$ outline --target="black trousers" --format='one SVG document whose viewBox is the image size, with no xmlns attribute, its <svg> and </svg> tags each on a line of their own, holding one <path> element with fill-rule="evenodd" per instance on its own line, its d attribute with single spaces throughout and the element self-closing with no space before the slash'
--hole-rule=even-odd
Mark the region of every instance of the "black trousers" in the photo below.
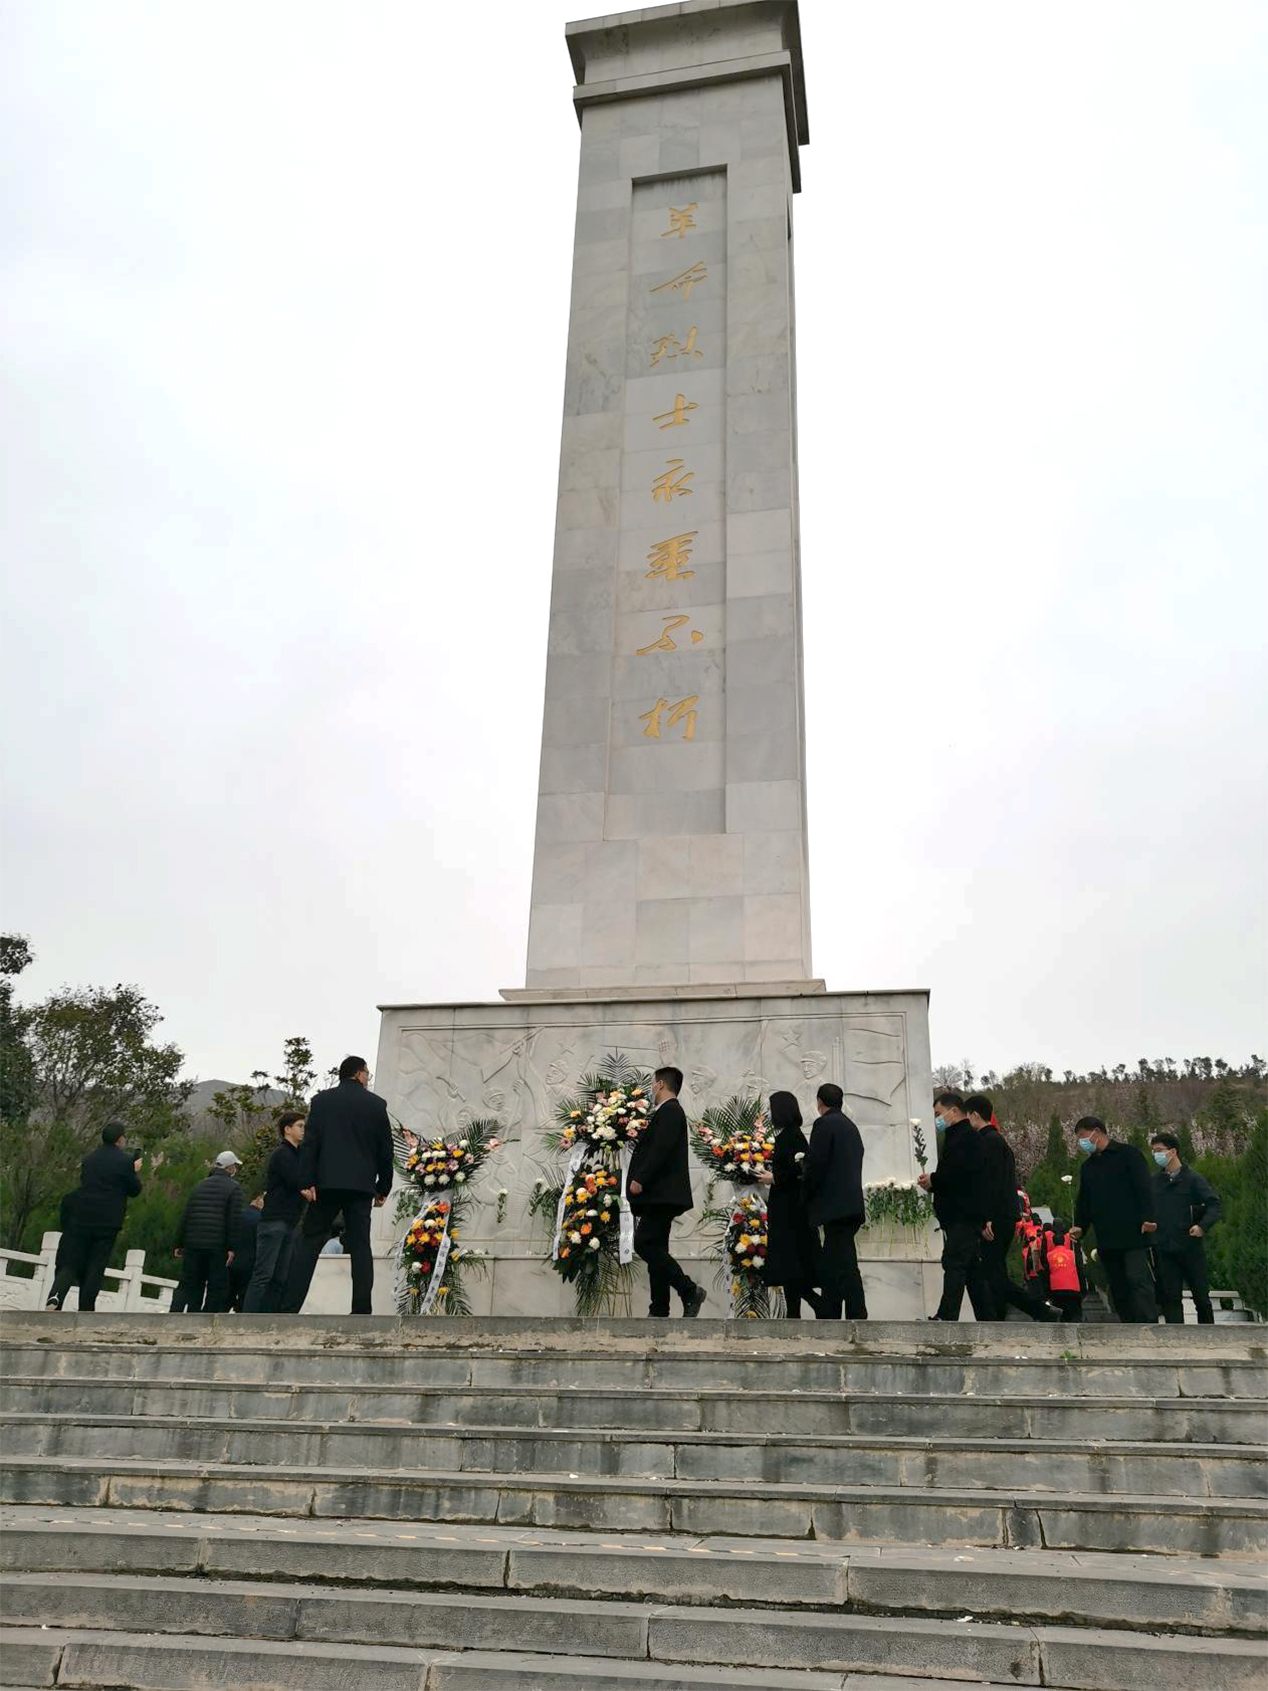
<svg viewBox="0 0 1268 1691">
<path fill-rule="evenodd" d="M 1150 1252 L 1147 1246 L 1137 1248 L 1120 1250 L 1100 1248 L 1099 1256 L 1108 1277 L 1111 1300 L 1116 1314 L 1121 1322 L 1157 1323 L 1157 1309 L 1153 1279 L 1150 1270 Z"/>
<path fill-rule="evenodd" d="M 306 1300 L 318 1257 L 331 1234 L 333 1223 L 342 1210 L 345 1224 L 344 1247 L 351 1260 L 351 1314 L 371 1314 L 374 1270 L 370 1227 L 374 1194 L 334 1188 L 320 1188 L 316 1202 L 307 1206 L 294 1250 L 281 1310 L 298 1314 Z"/>
<path fill-rule="evenodd" d="M 807 1283 L 799 1281 L 785 1283 L 783 1288 L 787 1319 L 800 1319 L 802 1301 L 807 1302 L 816 1317 L 822 1316 L 822 1302 L 817 1292 Z"/>
<path fill-rule="evenodd" d="M 824 1319 L 841 1319 L 843 1308 L 846 1319 L 868 1319 L 863 1283 L 859 1270 L 856 1249 L 856 1235 L 862 1223 L 862 1217 L 834 1219 L 823 1224 L 822 1259 L 822 1285 L 817 1317 Z"/>
<path fill-rule="evenodd" d="M 290 1222 L 273 1221 L 259 1223 L 255 1263 L 242 1305 L 243 1313 L 272 1312 L 279 1308 L 286 1289 L 294 1247 L 296 1225 Z"/>
<path fill-rule="evenodd" d="M 1209 1284 L 1204 1245 L 1202 1239 L 1191 1239 L 1180 1251 L 1158 1250 L 1154 1251 L 1154 1267 L 1157 1285 L 1157 1296 L 1164 1319 L 1169 1324 L 1183 1324 L 1183 1293 L 1186 1283 L 1192 1293 L 1199 1324 L 1214 1324 L 1214 1314 L 1209 1292 Z"/>
<path fill-rule="evenodd" d="M 651 1205 L 642 1208 L 635 1217 L 634 1250 L 647 1266 L 650 1290 L 649 1316 L 666 1318 L 669 1314 L 671 1290 L 676 1291 L 685 1304 L 695 1289 L 695 1284 L 671 1255 L 669 1249 L 670 1232 L 677 1213 L 671 1206 Z"/>
<path fill-rule="evenodd" d="M 82 1312 L 93 1312 L 119 1229 L 73 1228 L 64 1233 L 59 1244 L 55 1265 L 55 1276 L 47 1298 L 60 1308 L 72 1284 L 79 1284 L 78 1308 Z"/>
<path fill-rule="evenodd" d="M 173 1313 L 221 1313 L 229 1308 L 229 1273 L 225 1247 L 215 1249 L 185 1248 L 182 1255 L 180 1280 L 174 1293 L 171 1308 Z"/>
<path fill-rule="evenodd" d="M 1008 1273 L 1007 1260 L 1012 1241 L 1012 1220 L 997 1220 L 993 1222 L 995 1237 L 992 1241 L 981 1240 L 979 1249 L 985 1278 L 993 1307 L 992 1320 L 1004 1321 L 1009 1306 L 1019 1309 L 1033 1320 L 1048 1321 L 1054 1318 L 1039 1293 L 1017 1285 Z"/>
<path fill-rule="evenodd" d="M 1060 1321 L 1081 1323 L 1083 1319 L 1082 1312 L 1083 1292 L 1051 1292 L 1050 1298 L 1060 1311 Z"/>
<path fill-rule="evenodd" d="M 979 1227 L 972 1223 L 952 1223 L 945 1229 L 941 1263 L 943 1270 L 943 1287 L 941 1299 L 935 1318 L 946 1321 L 958 1321 L 964 1294 L 967 1289 L 974 1316 L 979 1321 L 989 1321 L 993 1317 L 994 1303 L 987 1285 L 986 1274 L 981 1255 L 982 1240 Z"/>
</svg>

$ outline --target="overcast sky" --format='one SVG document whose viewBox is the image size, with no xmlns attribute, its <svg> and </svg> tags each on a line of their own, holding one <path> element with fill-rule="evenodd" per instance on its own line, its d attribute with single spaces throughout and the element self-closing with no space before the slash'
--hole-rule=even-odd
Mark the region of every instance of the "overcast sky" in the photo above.
<svg viewBox="0 0 1268 1691">
<path fill-rule="evenodd" d="M 22 996 L 70 983 L 137 982 L 160 1006 L 196 1077 L 239 1077 L 276 1061 L 285 1035 L 309 1034 L 321 1066 L 377 1042 L 376 1002 L 484 999 L 523 981 L 578 140 L 567 57 L 560 0 L 491 0 L 497 28 L 411 0 L 4 0 L 4 471 L 4 926 L 28 932 L 39 956 Z M 1265 1050 L 1265 339 L 1268 11 L 1261 3 L 802 0 L 811 135 L 796 216 L 814 966 L 836 990 L 931 987 L 934 1061 L 1070 1066 Z"/>
</svg>

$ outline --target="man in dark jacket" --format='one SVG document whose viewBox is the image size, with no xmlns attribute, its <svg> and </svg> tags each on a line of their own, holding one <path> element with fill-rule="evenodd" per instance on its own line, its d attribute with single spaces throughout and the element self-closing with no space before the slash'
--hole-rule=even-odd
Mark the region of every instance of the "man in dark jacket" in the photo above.
<svg viewBox="0 0 1268 1691">
<path fill-rule="evenodd" d="M 993 1320 L 1005 1321 L 1010 1304 L 1037 1322 L 1060 1319 L 1037 1294 L 1019 1287 L 1008 1274 L 1007 1259 L 1015 1236 L 1019 1214 L 1017 1173 L 1013 1151 L 997 1126 L 991 1099 L 979 1093 L 966 1099 L 965 1110 L 969 1124 L 977 1135 L 983 1161 L 987 1214 L 980 1250 L 987 1287 L 993 1304 Z"/>
<path fill-rule="evenodd" d="M 942 1254 L 943 1282 L 942 1296 L 934 1320 L 958 1321 L 965 1289 L 978 1322 L 992 1319 L 995 1306 L 987 1285 L 980 1251 L 988 1218 L 986 1171 L 980 1143 L 966 1116 L 964 1097 L 957 1091 L 943 1091 L 934 1097 L 935 1125 L 941 1145 L 938 1164 L 932 1174 L 921 1173 L 918 1183 L 932 1194 L 935 1215 L 945 1237 Z"/>
<path fill-rule="evenodd" d="M 178 1233 L 175 1255 L 182 1261 L 181 1274 L 171 1305 L 173 1313 L 221 1313 L 229 1308 L 229 1271 L 239 1239 L 243 1194 L 237 1179 L 238 1157 L 228 1150 L 218 1156 L 209 1175 L 195 1186 L 186 1203 Z"/>
<path fill-rule="evenodd" d="M 78 1306 L 81 1312 L 94 1312 L 104 1274 L 126 1214 L 127 1199 L 141 1193 L 140 1158 L 126 1151 L 126 1130 L 121 1123 L 109 1123 L 102 1130 L 102 1144 L 82 1159 L 80 1190 L 64 1200 L 63 1214 L 69 1224 L 58 1252 L 54 1281 L 49 1293 L 46 1308 L 59 1310 L 72 1283 L 80 1287 Z"/>
<path fill-rule="evenodd" d="M 1214 1324 L 1203 1239 L 1219 1219 L 1223 1208 L 1208 1182 L 1180 1160 L 1178 1138 L 1167 1131 L 1154 1134 L 1150 1146 L 1157 1167 L 1152 1177 L 1158 1228 L 1153 1239 L 1157 1296 L 1167 1324 L 1183 1324 L 1183 1291 L 1186 1283 L 1191 1290 L 1199 1324 Z"/>
<path fill-rule="evenodd" d="M 303 1206 L 300 1188 L 300 1150 L 305 1134 L 305 1117 L 301 1111 L 285 1111 L 278 1120 L 279 1144 L 270 1157 L 265 1178 L 266 1193 L 257 1236 L 255 1268 L 242 1306 L 244 1313 L 272 1312 L 279 1308 L 286 1288 L 295 1240 L 295 1234 Z"/>
<path fill-rule="evenodd" d="M 1112 1303 L 1120 1321 L 1157 1323 L 1157 1310 L 1149 1260 L 1150 1237 L 1156 1230 L 1155 1198 L 1146 1161 L 1138 1148 L 1112 1140 L 1101 1119 L 1089 1115 L 1076 1123 L 1077 1146 L 1087 1159 L 1082 1167 L 1071 1239 L 1076 1241 L 1090 1228 L 1096 1232 L 1097 1254 L 1108 1276 Z"/>
<path fill-rule="evenodd" d="M 300 1190 L 308 1203 L 295 1249 L 282 1307 L 293 1314 L 303 1309 L 318 1257 L 341 1211 L 345 1222 L 344 1244 L 351 1258 L 352 1314 L 371 1314 L 374 1267 L 371 1240 L 371 1210 L 385 1203 L 393 1184 L 391 1127 L 385 1100 L 369 1091 L 369 1068 L 363 1057 L 349 1056 L 340 1064 L 338 1085 L 316 1095 L 309 1110 L 300 1153 Z"/>
<path fill-rule="evenodd" d="M 634 1251 L 647 1265 L 650 1290 L 650 1317 L 669 1316 L 671 1289 L 681 1297 L 684 1317 L 696 1317 L 706 1297 L 705 1290 L 691 1280 L 669 1252 L 672 1221 L 693 1208 L 689 1168 L 687 1119 L 678 1099 L 684 1077 L 678 1068 L 666 1067 L 656 1070 L 650 1093 L 655 1107 L 632 1152 L 627 1177 L 627 1192 L 635 1220 Z"/>
<path fill-rule="evenodd" d="M 817 1119 L 813 1126 L 803 1167 L 803 1185 L 808 1217 L 812 1225 L 823 1229 L 822 1260 L 822 1292 L 817 1317 L 840 1320 L 843 1307 L 846 1319 L 868 1319 L 865 1294 L 857 1260 L 856 1235 L 865 1218 L 862 1172 L 864 1148 L 859 1128 L 843 1111 L 844 1093 L 835 1083 L 823 1083 L 817 1091 Z"/>
</svg>

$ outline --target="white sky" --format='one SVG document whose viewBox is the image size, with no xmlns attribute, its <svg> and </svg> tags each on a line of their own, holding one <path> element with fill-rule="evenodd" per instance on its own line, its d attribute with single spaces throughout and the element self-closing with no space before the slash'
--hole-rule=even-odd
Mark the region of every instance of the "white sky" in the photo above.
<svg viewBox="0 0 1268 1691">
<path fill-rule="evenodd" d="M 476 13 L 397 0 L 3 0 L 5 573 L 4 924 L 30 933 L 39 956 L 23 996 L 68 983 L 136 981 L 160 1006 L 195 1075 L 237 1077 L 275 1062 L 285 1035 L 308 1033 L 322 1065 L 377 1043 L 376 1002 L 487 998 L 523 980 L 578 136 L 560 0 L 496 0 Z M 1268 9 L 1256 3 L 802 0 L 811 132 L 796 209 L 812 878 L 816 970 L 835 989 L 931 986 L 934 1059 L 1071 1066 L 1265 1049 L 1268 824 L 1264 779 L 1265 323 Z"/>
</svg>

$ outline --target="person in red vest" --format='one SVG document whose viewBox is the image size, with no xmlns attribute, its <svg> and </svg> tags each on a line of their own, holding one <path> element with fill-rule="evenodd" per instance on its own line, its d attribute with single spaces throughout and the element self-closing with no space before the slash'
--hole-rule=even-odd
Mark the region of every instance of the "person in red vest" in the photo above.
<svg viewBox="0 0 1268 1691">
<path fill-rule="evenodd" d="M 1055 1217 L 1051 1227 L 1044 1230 L 1042 1238 L 1042 1259 L 1048 1283 L 1047 1300 L 1060 1310 L 1060 1320 L 1082 1322 L 1082 1301 L 1089 1287 L 1081 1250 L 1077 1242 L 1070 1239 L 1067 1222 Z"/>
</svg>

